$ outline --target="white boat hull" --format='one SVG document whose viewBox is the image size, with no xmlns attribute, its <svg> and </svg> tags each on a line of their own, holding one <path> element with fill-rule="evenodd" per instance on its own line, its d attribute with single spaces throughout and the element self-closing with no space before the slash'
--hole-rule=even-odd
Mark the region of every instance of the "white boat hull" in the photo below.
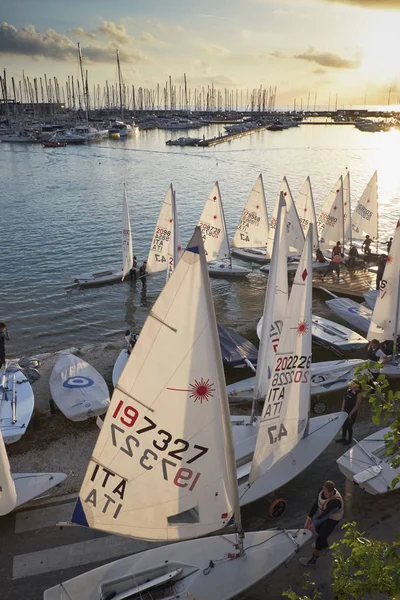
<svg viewBox="0 0 400 600">
<path fill-rule="evenodd" d="M 112 376 L 112 380 L 114 388 L 116 387 L 119 378 L 128 360 L 129 356 L 127 349 L 123 349 L 119 354 L 113 368 Z"/>
<path fill-rule="evenodd" d="M 316 416 L 310 419 L 309 423 L 308 434 L 300 440 L 294 448 L 268 470 L 265 475 L 256 481 L 249 488 L 247 480 L 251 467 L 252 452 L 254 452 L 258 428 L 258 420 L 252 425 L 248 425 L 248 418 L 246 422 L 243 417 L 231 417 L 233 434 L 235 445 L 235 455 L 237 461 L 242 461 L 246 457 L 250 458 L 237 469 L 240 503 L 242 507 L 271 493 L 285 485 L 310 465 L 325 449 L 336 435 L 347 418 L 347 413 L 342 412 Z"/>
<path fill-rule="evenodd" d="M 364 490 L 372 495 L 383 494 L 392 490 L 391 483 L 394 478 L 400 474 L 400 467 L 395 469 L 390 466 L 391 458 L 386 458 L 385 453 L 384 434 L 388 432 L 389 428 L 387 427 L 372 434 L 351 448 L 337 460 L 338 467 L 347 479 L 356 483 Z M 398 483 L 395 489 L 400 489 L 400 483 Z"/>
<path fill-rule="evenodd" d="M 0 430 L 5 444 L 11 444 L 20 440 L 27 428 L 33 412 L 34 406 L 34 396 L 32 388 L 25 375 L 18 369 L 8 366 L 6 375 L 5 390 L 2 389 L 1 384 L 3 377 L 4 369 L 0 370 L 0 396 L 2 399 L 0 406 Z M 12 389 L 12 379 L 15 375 L 16 386 L 15 384 L 16 395 L 15 414 L 16 420 L 13 424 Z"/>
<path fill-rule="evenodd" d="M 231 251 L 232 255 L 243 260 L 245 260 L 262 264 L 269 262 L 271 260 L 267 258 L 265 248 L 232 248 Z"/>
<path fill-rule="evenodd" d="M 82 274 L 72 278 L 72 283 L 77 284 L 81 286 L 86 286 L 99 285 L 103 284 L 121 282 L 123 274 L 121 269 L 118 271 L 108 270 L 98 272 Z"/>
<path fill-rule="evenodd" d="M 326 361 L 311 364 L 311 396 L 315 396 L 338 391 L 347 388 L 349 382 L 353 377 L 355 368 L 366 361 L 362 359 L 352 359 L 348 360 Z M 253 392 L 256 378 L 254 376 L 249 378 L 236 382 L 227 386 L 227 390 L 229 401 L 239 403 L 246 402 L 252 402 L 253 396 Z"/>
<path fill-rule="evenodd" d="M 228 262 L 222 262 L 218 262 L 208 263 L 208 272 L 210 277 L 229 277 L 227 278 L 236 277 L 243 277 L 248 275 L 251 271 L 247 268 L 235 265 L 232 265 Z"/>
<path fill-rule="evenodd" d="M 289 259 L 287 263 L 287 272 L 290 273 L 295 273 L 297 269 L 299 262 L 298 260 L 291 260 Z M 312 263 L 312 267 L 313 271 L 318 271 L 323 270 L 327 268 L 327 264 L 315 261 Z M 271 267 L 271 263 L 267 263 L 267 264 L 261 267 L 260 266 L 260 271 L 264 272 L 265 273 L 269 273 Z"/>
<path fill-rule="evenodd" d="M 244 540 L 245 554 L 236 558 L 234 544 L 237 536 L 232 535 L 209 537 L 163 546 L 132 555 L 90 571 L 44 592 L 44 600 L 99 600 L 113 597 L 116 593 L 118 598 L 130 598 L 129 590 L 133 590 L 143 581 L 151 585 L 151 581 L 171 571 L 178 571 L 177 575 L 171 579 L 162 597 L 170 599 L 187 598 L 199 600 L 227 600 L 239 595 L 247 589 L 288 561 L 311 538 L 311 532 L 299 528 L 299 530 L 272 530 L 247 533 Z M 156 587 L 148 587 L 156 598 Z"/>
<path fill-rule="evenodd" d="M 47 492 L 59 485 L 67 478 L 67 475 L 63 473 L 17 473 L 12 474 L 17 494 L 17 503 L 16 508 L 36 498 L 46 495 Z"/>
<path fill-rule="evenodd" d="M 363 294 L 367 307 L 373 310 L 375 306 L 378 294 L 378 290 L 373 290 L 366 292 Z"/>
</svg>

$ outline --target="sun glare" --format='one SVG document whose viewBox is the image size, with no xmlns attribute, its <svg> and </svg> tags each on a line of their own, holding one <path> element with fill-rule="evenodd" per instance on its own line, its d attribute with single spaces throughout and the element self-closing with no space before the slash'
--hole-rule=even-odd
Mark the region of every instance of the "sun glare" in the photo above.
<svg viewBox="0 0 400 600">
<path fill-rule="evenodd" d="M 360 69 L 360 74 L 378 78 L 378 81 L 396 79 L 399 73 L 400 35 L 399 37 L 400 21 L 400 11 L 374 11 L 368 21 L 368 25 L 362 28 L 362 33 L 358 39 L 362 52 L 362 63 Z M 371 81 L 371 85 L 374 86 L 374 81 Z"/>
</svg>

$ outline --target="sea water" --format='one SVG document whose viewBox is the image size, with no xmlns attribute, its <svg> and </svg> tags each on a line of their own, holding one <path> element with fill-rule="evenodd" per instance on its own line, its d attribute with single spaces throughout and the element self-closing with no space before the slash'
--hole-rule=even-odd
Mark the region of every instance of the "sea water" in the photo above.
<svg viewBox="0 0 400 600">
<path fill-rule="evenodd" d="M 268 209 L 271 215 L 282 177 L 287 176 L 295 200 L 305 178 L 310 175 L 317 212 L 340 174 L 350 171 L 353 208 L 374 171 L 378 170 L 380 238 L 385 242 L 393 233 L 400 210 L 400 170 L 397 163 L 400 144 L 400 131 L 366 133 L 348 125 L 323 126 L 303 125 L 280 132 L 261 131 L 211 148 L 165 146 L 166 140 L 184 135 L 212 137 L 222 131 L 222 126 L 212 125 L 197 131 L 182 132 L 158 130 L 138 131 L 136 136 L 121 140 L 106 140 L 90 145 L 45 149 L 38 145 L 0 143 L 0 206 L 1 224 L 0 319 L 8 322 L 11 339 L 8 343 L 8 355 L 48 351 L 90 343 L 120 340 L 125 329 L 139 330 L 165 282 L 165 273 L 149 277 L 146 291 L 130 282 L 85 289 L 70 289 L 68 278 L 81 273 L 121 266 L 121 222 L 123 187 L 126 182 L 132 228 L 133 245 L 139 264 L 146 258 L 161 204 L 171 182 L 176 192 L 182 246 L 189 240 L 214 182 L 219 181 L 229 234 L 232 238 L 250 191 L 259 174 L 263 173 Z M 252 275 L 243 280 L 213 280 L 212 288 L 219 323 L 230 326 L 255 339 L 255 325 L 262 312 L 266 279 L 254 264 Z M 312 311 L 316 314 L 328 314 L 322 294 L 315 294 Z"/>
</svg>

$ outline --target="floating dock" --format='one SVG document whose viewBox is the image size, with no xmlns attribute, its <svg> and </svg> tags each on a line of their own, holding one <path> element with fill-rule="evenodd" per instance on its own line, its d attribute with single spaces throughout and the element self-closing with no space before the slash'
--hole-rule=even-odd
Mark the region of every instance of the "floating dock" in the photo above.
<svg viewBox="0 0 400 600">
<path fill-rule="evenodd" d="M 312 284 L 314 289 L 328 290 L 334 294 L 364 300 L 363 293 L 376 288 L 376 274 L 370 272 L 366 269 L 348 271 L 347 269 L 341 268 L 341 276 L 338 282 L 336 276 L 328 275 L 323 279 L 321 274 L 314 274 Z"/>
<path fill-rule="evenodd" d="M 258 127 L 246 130 L 242 132 L 234 133 L 211 138 L 202 140 L 198 144 L 198 146 L 206 147 L 210 147 L 237 139 L 266 129 L 269 124 Z"/>
</svg>

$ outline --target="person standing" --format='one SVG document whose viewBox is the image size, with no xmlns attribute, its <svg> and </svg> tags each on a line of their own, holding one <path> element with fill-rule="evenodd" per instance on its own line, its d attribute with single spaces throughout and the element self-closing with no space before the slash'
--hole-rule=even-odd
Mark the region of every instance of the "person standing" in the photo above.
<svg viewBox="0 0 400 600">
<path fill-rule="evenodd" d="M 389 254 L 390 253 L 391 245 L 392 247 L 393 237 L 390 237 L 390 238 L 386 244 L 387 248 L 387 254 Z"/>
<path fill-rule="evenodd" d="M 325 272 L 322 276 L 322 279 L 324 279 L 326 275 L 331 274 L 329 273 L 335 272 L 337 277 L 336 276 L 336 281 L 340 281 L 340 264 L 344 259 L 343 255 L 341 254 L 338 254 L 334 255 Z"/>
<path fill-rule="evenodd" d="M 136 256 L 133 256 L 132 269 L 131 267 L 130 274 L 130 280 L 136 282 L 137 280 L 137 260 Z"/>
<path fill-rule="evenodd" d="M 348 389 L 347 389 L 343 398 L 341 410 L 346 412 L 348 416 L 342 427 L 342 437 L 336 440 L 337 443 L 342 443 L 345 445 L 351 444 L 353 436 L 353 426 L 357 416 L 357 412 L 362 400 L 361 386 L 358 381 L 354 380 L 350 382 Z"/>
<path fill-rule="evenodd" d="M 5 322 L 0 322 L 0 368 L 2 368 L 5 364 L 6 360 L 5 347 L 5 341 L 10 339 L 9 337 L 7 325 Z"/>
<path fill-rule="evenodd" d="M 334 482 L 327 480 L 319 491 L 316 499 L 306 519 L 304 528 L 313 530 L 318 535 L 312 546 L 313 550 L 312 555 L 308 557 L 299 558 L 299 562 L 305 566 L 311 566 L 316 564 L 316 560 L 329 548 L 328 538 L 343 517 L 344 511 L 344 503 L 341 495 L 336 488 Z M 312 519 L 318 510 L 318 515 L 316 519 Z"/>
<path fill-rule="evenodd" d="M 139 278 L 140 278 L 142 282 L 142 286 L 145 287 L 147 282 L 146 280 L 147 272 L 147 262 L 145 259 L 140 267 L 139 272 Z"/>
<path fill-rule="evenodd" d="M 371 250 L 370 248 L 372 241 L 369 235 L 367 234 L 364 241 L 363 242 L 361 247 L 362 247 L 364 253 L 364 257 L 370 258 L 369 257 L 371 254 Z"/>
<path fill-rule="evenodd" d="M 387 260 L 387 256 L 384 254 L 382 254 L 379 259 L 377 264 L 376 283 L 376 290 L 380 290 L 380 284 L 383 277 L 384 272 Z"/>
<path fill-rule="evenodd" d="M 341 245 L 340 241 L 337 241 L 335 246 L 333 247 L 332 252 L 332 258 L 333 258 L 337 255 L 341 255 L 342 251 Z"/>
<path fill-rule="evenodd" d="M 388 362 L 388 358 L 381 348 L 379 340 L 374 339 L 369 342 L 367 353 L 367 360 L 377 363 L 382 363 L 384 364 Z M 374 369 L 373 367 L 369 369 L 371 373 L 374 380 L 376 380 L 380 372 L 380 369 Z"/>
<path fill-rule="evenodd" d="M 349 269 L 354 269 L 356 265 L 356 261 L 359 256 L 357 248 L 353 245 L 350 246 L 348 257 L 349 256 L 348 260 L 347 265 Z"/>
</svg>

